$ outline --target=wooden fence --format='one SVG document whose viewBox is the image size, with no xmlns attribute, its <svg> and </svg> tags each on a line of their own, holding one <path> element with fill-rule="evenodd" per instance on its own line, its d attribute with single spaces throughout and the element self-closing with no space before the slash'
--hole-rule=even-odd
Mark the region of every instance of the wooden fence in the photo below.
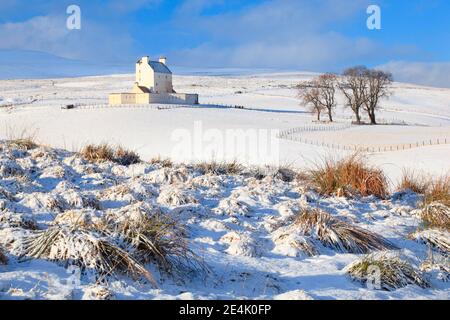
<svg viewBox="0 0 450 320">
<path fill-rule="evenodd" d="M 377 153 L 398 151 L 437 145 L 446 145 L 450 143 L 450 137 L 443 137 L 424 140 L 411 143 L 406 143 L 394 145 L 373 146 L 357 145 L 344 144 L 315 140 L 306 138 L 299 135 L 298 134 L 302 132 L 325 131 L 336 131 L 348 129 L 353 125 L 350 124 L 343 124 L 339 125 L 324 126 L 316 125 L 311 125 L 282 131 L 278 134 L 278 138 L 315 146 L 345 151 L 360 151 L 364 152 Z"/>
</svg>

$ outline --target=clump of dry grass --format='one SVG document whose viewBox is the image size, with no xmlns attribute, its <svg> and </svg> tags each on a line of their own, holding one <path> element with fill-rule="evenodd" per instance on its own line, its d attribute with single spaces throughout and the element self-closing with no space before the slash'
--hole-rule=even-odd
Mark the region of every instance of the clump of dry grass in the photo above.
<svg viewBox="0 0 450 320">
<path fill-rule="evenodd" d="M 426 205 L 434 202 L 438 202 L 450 208 L 450 175 L 442 176 L 431 181 L 429 186 L 424 194 L 424 204 Z"/>
<path fill-rule="evenodd" d="M 86 160 L 92 162 L 98 163 L 111 161 L 111 163 L 114 159 L 114 152 L 113 148 L 106 144 L 103 144 L 99 145 L 88 145 L 83 148 L 81 152 L 81 156 Z"/>
<path fill-rule="evenodd" d="M 450 207 L 441 203 L 437 202 L 432 202 L 423 208 L 420 215 L 425 227 L 428 228 L 441 228 L 450 231 Z"/>
<path fill-rule="evenodd" d="M 420 174 L 418 174 L 412 171 L 404 171 L 402 178 L 398 187 L 396 188 L 399 190 L 410 190 L 416 193 L 424 196 L 423 206 L 427 206 L 429 204 L 434 202 L 438 202 L 450 207 L 450 175 L 445 175 L 440 177 L 434 178 Z"/>
<path fill-rule="evenodd" d="M 7 257 L 6 256 L 3 252 L 2 248 L 0 246 L 0 264 L 6 265 L 8 261 Z"/>
<path fill-rule="evenodd" d="M 98 163 L 109 162 L 114 162 L 121 165 L 127 166 L 138 163 L 140 162 L 140 158 L 135 152 L 127 150 L 121 147 L 115 148 L 112 147 L 107 144 L 102 144 L 98 145 L 88 145 L 83 148 L 80 154 L 84 159 L 90 162 Z"/>
<path fill-rule="evenodd" d="M 119 147 L 115 152 L 115 162 L 119 163 L 121 165 L 128 166 L 130 165 L 139 163 L 141 161 L 139 156 L 134 152 L 129 150 L 127 150 L 121 147 Z"/>
<path fill-rule="evenodd" d="M 292 182 L 296 178 L 297 174 L 289 164 L 283 164 L 278 166 L 270 166 L 253 168 L 250 174 L 252 176 L 258 180 L 261 180 L 267 177 L 278 179 L 284 182 Z"/>
<path fill-rule="evenodd" d="M 400 190 L 405 190 L 407 189 L 419 194 L 423 195 L 423 200 L 421 204 L 421 209 L 420 216 L 423 222 L 423 228 L 438 228 L 450 231 L 450 176 L 443 176 L 436 178 L 427 177 L 423 175 L 419 175 L 411 172 L 404 172 L 401 182 L 398 188 Z"/>
<path fill-rule="evenodd" d="M 94 270 L 102 277 L 110 276 L 119 272 L 128 274 L 135 278 L 145 277 L 154 287 L 157 287 L 156 281 L 150 272 L 147 270 L 128 253 L 117 245 L 105 237 L 90 230 L 79 228 L 71 228 L 64 226 L 56 226 L 44 231 L 35 233 L 25 239 L 23 243 L 23 256 L 40 259 L 40 258 L 78 266 L 85 271 Z"/>
<path fill-rule="evenodd" d="M 203 174 L 222 175 L 235 175 L 241 173 L 243 169 L 243 166 L 239 164 L 236 160 L 231 162 L 218 162 L 213 160 L 209 162 L 203 162 L 195 165 L 195 168 Z"/>
<path fill-rule="evenodd" d="M 207 271 L 207 267 L 189 248 L 189 244 L 186 238 L 184 229 L 173 219 L 150 205 L 143 204 L 130 207 L 125 210 L 117 212 L 110 212 L 105 216 L 99 216 L 93 211 L 78 211 L 68 212 L 58 216 L 56 220 L 58 227 L 68 231 L 90 233 L 94 237 L 100 237 L 112 245 L 120 244 L 120 250 L 127 254 L 137 263 L 141 264 L 154 263 L 162 272 L 178 277 L 182 279 L 188 272 Z M 100 272 L 104 269 L 100 263 L 100 267 L 95 269 Z M 72 243 L 63 243 L 63 247 Z"/>
<path fill-rule="evenodd" d="M 32 150 L 38 147 L 33 138 L 29 137 L 25 138 L 23 138 L 11 140 L 7 141 L 8 146 L 17 148 L 23 150 Z"/>
<path fill-rule="evenodd" d="M 356 253 L 367 253 L 374 250 L 380 250 L 397 249 L 394 245 L 381 236 L 338 219 L 323 211 L 317 209 L 313 210 L 305 210 L 298 215 L 294 222 L 303 234 L 310 236 L 318 240 L 324 245 L 343 252 Z"/>
<path fill-rule="evenodd" d="M 369 255 L 360 260 L 353 263 L 347 267 L 347 272 L 353 281 L 364 283 L 368 281 L 374 281 L 374 285 L 379 284 L 379 289 L 387 291 L 392 291 L 406 286 L 410 284 L 415 284 L 422 288 L 427 288 L 431 286 L 428 281 L 419 270 L 415 269 L 412 265 L 407 262 L 402 260 L 398 257 L 389 256 L 385 254 L 381 255 Z"/>
<path fill-rule="evenodd" d="M 414 192 L 418 194 L 425 194 L 428 189 L 429 189 L 430 183 L 430 179 L 424 175 L 420 175 L 413 171 L 404 170 L 403 173 L 401 180 L 397 188 L 397 190 L 401 191 L 404 190 L 409 190 Z"/>
<path fill-rule="evenodd" d="M 381 170 L 370 166 L 365 163 L 363 158 L 359 154 L 355 154 L 339 161 L 330 159 L 324 160 L 323 164 L 319 164 L 316 168 L 310 171 L 310 179 L 313 185 L 317 188 L 319 192 L 325 195 L 351 195 L 358 194 L 362 196 L 374 195 L 380 198 L 386 198 L 388 187 L 387 179 Z"/>
<path fill-rule="evenodd" d="M 112 215 L 106 223 L 108 232 L 123 239 L 127 243 L 135 258 L 143 263 L 155 263 L 162 271 L 172 275 L 176 275 L 181 276 L 187 272 L 193 271 L 206 270 L 206 267 L 194 253 L 189 248 L 189 244 L 184 234 L 184 229 L 178 225 L 176 221 L 166 215 L 159 213 L 148 213 L 144 211 L 135 212 L 131 218 L 119 220 Z"/>
<path fill-rule="evenodd" d="M 171 168 L 175 165 L 174 164 L 170 159 L 166 158 L 162 159 L 161 157 L 157 157 L 150 160 L 150 164 L 155 165 L 159 165 L 163 168 Z"/>
<path fill-rule="evenodd" d="M 34 149 L 38 147 L 38 144 L 34 141 L 36 141 L 36 137 L 37 131 L 32 131 L 28 128 L 22 129 L 6 126 L 6 133 L 7 139 L 6 144 L 10 147 L 17 148 L 22 150 L 26 150 L 26 151 Z"/>
<path fill-rule="evenodd" d="M 157 202 L 165 205 L 174 206 L 178 206 L 198 203 L 198 201 L 189 191 L 177 188 L 166 188 L 161 191 L 158 198 L 157 197 Z"/>
</svg>

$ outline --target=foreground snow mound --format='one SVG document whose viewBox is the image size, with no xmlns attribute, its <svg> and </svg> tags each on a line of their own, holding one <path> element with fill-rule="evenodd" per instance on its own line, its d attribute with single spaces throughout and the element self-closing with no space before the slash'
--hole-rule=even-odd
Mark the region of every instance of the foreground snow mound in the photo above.
<svg viewBox="0 0 450 320">
<path fill-rule="evenodd" d="M 293 173 L 276 170 L 271 171 L 234 166 L 226 170 L 206 170 L 194 165 L 175 165 L 168 161 L 141 162 L 127 166 L 116 162 L 91 163 L 76 153 L 36 146 L 24 148 L 4 142 L 0 144 L 0 263 L 8 263 L 0 265 L 0 298 L 48 299 L 176 299 L 188 297 L 196 299 L 330 299 L 449 298 L 450 286 L 438 273 L 445 269 L 445 264 L 429 264 L 429 250 L 442 253 L 448 250 L 449 236 L 447 230 L 431 229 L 415 232 L 421 223 L 421 216 L 402 212 L 418 211 L 416 197 L 378 199 L 374 197 L 346 199 L 319 195 Z M 402 264 L 388 263 L 386 269 L 399 265 L 399 273 L 389 273 L 386 279 L 390 292 L 363 288 L 346 275 L 344 267 L 361 259 L 360 254 L 399 248 L 423 267 L 421 273 Z M 358 266 L 354 280 L 365 279 L 367 270 Z"/>
</svg>

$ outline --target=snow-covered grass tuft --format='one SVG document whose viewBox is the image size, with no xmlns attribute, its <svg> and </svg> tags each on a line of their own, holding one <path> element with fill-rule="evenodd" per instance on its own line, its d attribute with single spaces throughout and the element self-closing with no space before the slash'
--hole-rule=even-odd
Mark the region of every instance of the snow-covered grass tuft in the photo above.
<svg viewBox="0 0 450 320">
<path fill-rule="evenodd" d="M 382 170 L 368 166 L 360 154 L 355 154 L 342 160 L 325 159 L 322 164 L 318 164 L 315 169 L 311 170 L 310 175 L 310 179 L 313 185 L 317 188 L 320 193 L 327 195 L 338 195 L 338 196 L 358 194 L 362 196 L 374 195 L 380 198 L 385 198 L 387 194 L 388 186 L 387 180 Z"/>
<path fill-rule="evenodd" d="M 38 228 L 37 223 L 32 215 L 22 214 L 11 212 L 5 210 L 1 212 L 0 219 L 0 228 L 19 228 L 27 230 L 37 230 Z"/>
<path fill-rule="evenodd" d="M 92 285 L 86 289 L 86 291 L 83 297 L 83 300 L 91 300 L 104 301 L 115 300 L 115 296 L 114 294 L 108 287 L 99 285 Z"/>
<path fill-rule="evenodd" d="M 444 230 L 438 229 L 428 229 L 422 230 L 417 231 L 410 235 L 410 238 L 419 242 L 427 244 L 436 249 L 445 255 L 450 256 L 450 237 L 449 232 Z"/>
<path fill-rule="evenodd" d="M 0 246 L 0 265 L 3 264 L 3 265 L 7 264 L 8 260 L 5 254 L 4 253 L 2 248 Z"/>
<path fill-rule="evenodd" d="M 236 175 L 242 173 L 243 166 L 236 161 L 228 162 L 222 162 L 211 161 L 207 162 L 202 162 L 195 165 L 195 168 L 203 174 L 224 175 Z"/>
<path fill-rule="evenodd" d="M 422 288 L 426 288 L 430 287 L 428 280 L 424 277 L 422 273 L 407 262 L 402 260 L 397 256 L 393 256 L 386 253 L 369 255 L 347 266 L 346 270 L 353 281 L 356 281 L 364 284 L 370 282 L 374 287 L 386 291 L 393 291 L 411 284 L 416 285 Z"/>
<path fill-rule="evenodd" d="M 432 227 L 441 228 L 450 231 L 450 207 L 441 203 L 434 202 L 425 206 L 421 211 L 420 215 L 424 223 L 425 227 Z"/>
<path fill-rule="evenodd" d="M 275 244 L 274 252 L 284 255 L 294 257 L 299 257 L 303 256 L 307 257 L 311 257 L 319 255 L 319 251 L 313 241 L 304 236 L 294 232 L 288 228 L 280 228 L 275 232 L 273 236 L 273 240 Z"/>
<path fill-rule="evenodd" d="M 121 219 L 116 215 L 109 215 L 106 222 L 104 231 L 113 237 L 117 237 L 124 240 L 128 249 L 139 262 L 146 263 L 154 263 L 164 272 L 171 275 L 182 277 L 186 276 L 186 272 L 206 271 L 207 267 L 189 248 L 189 244 L 186 238 L 184 229 L 174 220 L 167 215 L 157 212 L 150 213 L 144 208 L 135 212 L 125 219 Z"/>
<path fill-rule="evenodd" d="M 101 225 L 102 224 L 101 220 L 100 213 L 94 210 L 84 209 L 78 210 L 69 210 L 64 212 L 57 215 L 52 223 L 52 224 L 57 225 L 66 225 L 72 227 L 79 228 L 83 228 L 87 229 L 97 225 Z"/>
<path fill-rule="evenodd" d="M 23 251 L 22 256 L 38 259 L 45 259 L 62 263 L 66 265 L 75 265 L 81 267 L 85 272 L 94 271 L 98 275 L 105 277 L 111 276 L 119 272 L 127 274 L 135 278 L 145 278 L 155 287 L 157 287 L 156 281 L 150 272 L 127 252 L 116 244 L 112 242 L 106 237 L 97 232 L 80 228 L 76 228 L 64 226 L 56 226 L 43 231 L 35 232 L 25 238 L 23 242 Z"/>
<path fill-rule="evenodd" d="M 189 192 L 185 190 L 178 188 L 167 188 L 162 190 L 157 200 L 158 203 L 170 206 L 178 206 L 190 204 L 194 204 L 198 202 L 196 198 Z"/>
<path fill-rule="evenodd" d="M 249 216 L 250 210 L 250 208 L 248 204 L 243 201 L 240 200 L 233 197 L 223 199 L 219 202 L 219 206 L 215 209 L 216 212 L 220 214 L 224 214 L 232 216 Z"/>
<path fill-rule="evenodd" d="M 381 236 L 343 221 L 330 215 L 329 213 L 316 209 L 312 210 L 305 210 L 297 216 L 294 223 L 298 227 L 299 231 L 306 235 L 318 240 L 325 246 L 344 252 L 355 253 L 367 253 L 374 250 L 380 250 L 397 249 L 394 245 Z"/>
</svg>

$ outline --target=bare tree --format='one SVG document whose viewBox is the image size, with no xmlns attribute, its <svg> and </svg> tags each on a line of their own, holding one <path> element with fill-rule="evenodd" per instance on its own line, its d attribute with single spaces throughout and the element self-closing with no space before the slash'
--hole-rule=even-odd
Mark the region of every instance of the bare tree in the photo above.
<svg viewBox="0 0 450 320">
<path fill-rule="evenodd" d="M 319 103 L 327 110 L 330 123 L 333 122 L 333 111 L 336 106 L 336 90 L 338 82 L 338 77 L 334 74 L 329 74 L 325 74 L 318 77 L 317 81 L 319 88 Z"/>
<path fill-rule="evenodd" d="M 366 90 L 367 82 L 366 73 L 368 69 L 364 66 L 358 66 L 356 67 L 350 68 L 344 71 L 343 76 L 339 83 L 339 87 L 345 97 L 347 101 L 347 106 L 349 106 L 355 114 L 357 123 L 361 125 L 361 120 L 360 111 L 364 106 L 366 98 L 364 92 Z"/>
<path fill-rule="evenodd" d="M 333 122 L 333 111 L 336 106 L 336 92 L 338 80 L 337 76 L 333 74 L 325 74 L 313 79 L 312 81 L 301 83 L 298 87 L 300 91 L 299 95 L 304 105 L 308 106 L 313 113 L 317 115 L 317 120 L 320 121 L 320 116 L 323 111 L 327 112 L 330 122 Z"/>
<path fill-rule="evenodd" d="M 372 125 L 377 125 L 375 113 L 379 106 L 380 99 L 389 97 L 391 93 L 390 88 L 393 81 L 393 77 L 391 73 L 381 71 L 377 70 L 366 70 L 364 74 L 365 74 L 366 82 L 367 83 L 363 91 L 364 101 L 364 107 L 367 112 Z"/>
<path fill-rule="evenodd" d="M 317 120 L 320 121 L 320 117 L 324 107 L 320 101 L 320 95 L 319 84 L 316 78 L 311 81 L 305 82 L 298 85 L 299 93 L 299 97 L 302 101 L 302 104 L 308 107 L 310 111 L 317 115 Z"/>
</svg>

